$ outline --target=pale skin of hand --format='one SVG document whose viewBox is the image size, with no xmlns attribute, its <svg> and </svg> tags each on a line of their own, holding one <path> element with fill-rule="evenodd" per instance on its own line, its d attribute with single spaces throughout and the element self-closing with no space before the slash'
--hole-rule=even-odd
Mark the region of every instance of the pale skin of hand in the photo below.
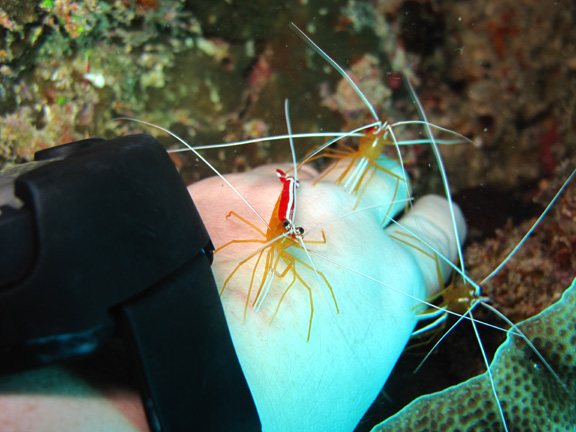
<svg viewBox="0 0 576 432">
<path fill-rule="evenodd" d="M 259 312 L 249 306 L 244 320 L 245 299 L 253 268 L 247 265 L 240 267 L 223 292 L 222 301 L 237 353 L 255 400 L 264 431 L 351 431 L 379 392 L 416 324 L 413 308 L 418 302 L 393 290 L 400 290 L 419 298 L 426 298 L 438 289 L 436 262 L 389 236 L 395 227 L 382 230 L 381 223 L 388 206 L 363 211 L 322 227 L 327 243 L 311 243 L 306 247 L 318 253 L 311 256 L 314 265 L 330 282 L 341 313 L 336 313 L 334 301 L 313 271 L 300 268 L 299 272 L 313 288 L 314 313 L 309 342 L 307 338 L 310 314 L 309 294 L 305 287 L 295 284 L 281 303 L 276 317 L 271 321 L 283 290 L 273 285 Z M 137 390 L 126 386 L 104 385 L 59 365 L 0 379 L 0 428 L 3 432 L 66 431 L 149 431 Z M 210 178 L 188 188 L 217 248 L 232 240 L 263 238 L 256 231 L 235 217 L 225 218 L 232 210 L 265 231 L 266 227 L 219 178 Z M 300 182 L 297 198 L 296 224 L 309 230 L 350 211 L 357 199 L 333 184 L 339 173 L 338 168 L 316 185 L 311 184 L 318 174 L 310 169 L 299 170 Z M 401 221 L 452 260 L 456 255 L 456 245 L 446 202 L 438 197 L 423 199 Z M 279 166 L 267 166 L 242 174 L 227 177 L 267 222 L 282 187 L 274 170 Z M 246 243 L 228 246 L 216 254 L 213 269 L 219 288 L 238 263 L 261 245 Z M 382 205 L 392 200 L 395 183 L 379 172 L 372 180 L 360 206 Z M 304 239 L 315 241 L 323 238 L 319 230 Z M 462 240 L 465 234 L 463 219 L 457 212 Z M 391 214 L 405 208 L 405 202 L 392 207 Z M 300 251 L 292 252 L 306 263 L 308 258 Z M 350 269 L 369 275 L 380 283 L 355 273 Z M 406 196 L 401 186 L 395 197 Z M 443 264 L 443 274 L 447 277 L 450 271 Z"/>
</svg>

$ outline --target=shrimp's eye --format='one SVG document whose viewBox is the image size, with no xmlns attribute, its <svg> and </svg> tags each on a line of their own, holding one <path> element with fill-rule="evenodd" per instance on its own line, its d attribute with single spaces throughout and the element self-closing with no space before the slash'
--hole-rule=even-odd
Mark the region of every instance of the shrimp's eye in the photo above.
<svg viewBox="0 0 576 432">
<path fill-rule="evenodd" d="M 379 132 L 379 128 L 376 126 L 371 127 L 366 129 L 366 135 L 371 134 L 373 135 L 378 133 Z"/>
<path fill-rule="evenodd" d="M 291 227 L 291 225 L 290 221 L 286 220 L 285 219 L 282 223 L 282 224 L 286 231 L 289 231 Z"/>
<path fill-rule="evenodd" d="M 304 234 L 304 230 L 303 227 L 296 227 L 295 230 L 296 235 L 300 235 L 300 236 Z"/>
</svg>

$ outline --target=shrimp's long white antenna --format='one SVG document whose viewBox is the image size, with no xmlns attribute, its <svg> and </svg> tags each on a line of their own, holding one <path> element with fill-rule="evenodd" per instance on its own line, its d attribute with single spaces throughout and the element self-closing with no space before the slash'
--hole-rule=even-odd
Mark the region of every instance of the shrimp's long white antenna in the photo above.
<svg viewBox="0 0 576 432">
<path fill-rule="evenodd" d="M 466 314 L 462 314 L 457 320 L 439 339 L 434 345 L 428 352 L 427 354 L 418 365 L 413 372 L 415 375 L 421 368 L 430 356 L 440 344 L 457 325 L 465 318 Z M 472 311 L 475 306 L 479 304 L 479 302 L 475 302 L 470 308 L 468 312 Z"/>
<path fill-rule="evenodd" d="M 488 360 L 480 337 L 475 323 L 472 319 L 471 323 L 483 357 L 484 362 L 487 368 L 487 372 L 495 399 L 498 407 L 502 422 L 505 432 L 508 432 L 508 429 L 502 406 L 499 400 L 493 376 L 491 370 L 490 364 Z M 472 312 L 472 307 L 468 312 L 473 319 Z"/>
<path fill-rule="evenodd" d="M 242 195 L 220 172 L 201 155 L 196 151 L 196 149 L 189 144 L 174 133 L 167 129 L 155 124 L 138 119 L 125 117 L 121 117 L 116 120 L 128 120 L 147 125 L 154 128 L 161 130 L 166 133 L 173 137 L 183 144 L 191 151 L 210 168 L 214 171 L 216 175 L 230 187 L 261 221 L 268 227 L 269 227 L 268 223 L 265 220 L 249 203 Z"/>
<path fill-rule="evenodd" d="M 564 382 L 560 378 L 529 339 L 527 338 L 523 338 L 524 340 L 541 361 L 547 368 L 568 394 L 570 392 L 568 388 Z M 516 331 L 522 335 L 523 334 L 516 324 L 515 324 L 502 313 L 492 306 L 484 302 L 480 302 L 482 306 L 488 309 L 494 313 L 508 324 Z"/>
<path fill-rule="evenodd" d="M 441 175 L 446 197 L 449 203 L 451 219 L 457 245 L 458 256 L 461 270 L 465 275 L 465 266 L 462 252 L 460 235 L 459 234 L 456 218 L 448 180 L 442 159 L 425 112 L 418 97 L 415 92 L 413 87 L 407 75 L 404 75 L 404 79 L 417 110 L 425 125 L 425 130 L 428 137 L 434 153 Z M 480 290 L 475 294 L 480 296 Z"/>
<path fill-rule="evenodd" d="M 304 235 L 308 235 L 324 227 L 337 221 L 348 217 L 355 214 L 374 209 L 378 209 L 387 206 L 391 206 L 395 204 L 404 203 L 409 203 L 414 200 L 411 198 L 404 198 L 391 201 L 385 203 L 381 203 L 369 206 L 354 210 L 348 213 L 343 214 L 327 221 L 307 231 Z"/>
<path fill-rule="evenodd" d="M 408 175 L 407 175 L 403 161 L 402 155 L 400 150 L 399 143 L 396 137 L 392 127 L 390 126 L 388 129 L 391 136 L 395 144 L 395 146 L 400 163 L 400 165 L 402 172 L 402 177 L 405 183 L 408 184 Z M 412 195 L 411 194 L 411 187 L 408 187 L 407 189 L 408 196 Z M 412 205 L 412 202 L 410 202 L 410 205 Z"/>
<path fill-rule="evenodd" d="M 232 142 L 195 146 L 194 149 L 199 150 L 233 147 L 247 144 L 279 140 L 301 138 L 329 138 L 336 137 L 331 141 L 323 145 L 314 151 L 314 154 L 308 157 L 313 156 L 340 139 L 347 137 L 363 137 L 365 134 L 357 132 L 374 126 L 378 126 L 381 122 L 376 122 L 361 127 L 351 132 L 323 132 L 276 135 Z M 435 140 L 439 144 L 448 145 L 459 144 L 464 141 L 468 141 L 474 144 L 471 140 L 457 133 L 433 124 L 431 126 L 454 135 L 461 139 L 447 140 Z M 416 139 L 414 140 L 404 140 L 396 142 L 399 145 L 429 144 L 429 140 L 425 139 Z M 173 149 L 166 150 L 169 153 L 187 152 L 191 150 L 187 147 L 183 148 Z M 414 123 L 422 123 L 418 121 L 411 122 L 409 121 L 403 121 L 393 124 L 392 126 Z"/>
<path fill-rule="evenodd" d="M 298 166 L 296 159 L 294 143 L 292 136 L 292 131 L 289 112 L 289 101 L 286 97 L 284 105 L 285 116 L 287 128 L 292 159 L 293 161 L 295 188 L 299 187 L 298 186 L 297 168 Z M 293 214 L 296 215 L 297 203 L 297 193 L 294 193 L 294 197 Z M 295 221 L 289 221 L 293 223 Z"/>
<path fill-rule="evenodd" d="M 194 149 L 199 150 L 231 147 L 260 142 L 267 141 L 282 140 L 290 138 L 319 138 L 336 137 L 336 141 L 347 136 L 353 136 L 360 137 L 364 134 L 349 132 L 316 132 L 314 133 L 304 133 L 288 135 L 288 134 L 264 137 L 238 141 L 233 142 L 212 144 L 208 145 L 194 146 Z M 181 148 L 179 149 L 174 149 L 168 150 L 169 153 L 173 153 L 190 151 L 189 148 Z M 452 144 L 457 142 L 446 141 L 445 144 Z M 406 142 L 407 144 L 411 144 L 414 142 Z M 370 126 L 364 126 L 365 128 Z"/>
<path fill-rule="evenodd" d="M 437 125 L 426 120 L 403 120 L 391 124 L 392 127 L 408 125 L 415 124 L 421 124 L 426 126 L 456 136 L 461 140 L 453 141 L 439 140 L 434 137 L 434 142 L 438 144 L 452 144 L 461 143 L 462 141 L 467 142 L 475 146 L 476 146 L 473 140 L 455 131 Z M 430 139 L 426 140 L 404 141 L 399 141 L 399 145 L 402 145 L 416 143 L 430 143 Z"/>
<path fill-rule="evenodd" d="M 294 170 L 295 188 L 298 185 L 297 172 L 298 165 L 296 160 L 294 144 L 293 142 L 291 125 L 289 113 L 289 104 L 288 99 L 285 99 L 285 114 L 287 126 L 288 134 L 290 137 L 290 145 L 293 161 L 294 166 Z M 318 271 L 306 246 L 304 242 L 303 238 L 301 234 L 296 233 L 295 238 L 297 239 L 305 253 L 322 289 L 323 292 L 327 299 L 329 299 L 330 295 L 327 291 L 325 284 L 323 284 Z M 293 214 L 296 215 L 297 193 L 294 193 L 294 209 Z M 290 229 L 294 230 L 297 228 L 293 227 Z M 337 304 L 335 306 L 338 312 Z M 292 224 L 295 221 L 291 221 Z"/>
<path fill-rule="evenodd" d="M 470 309 L 456 321 L 444 335 L 439 339 L 413 372 L 414 374 L 417 373 L 435 349 L 456 326 L 463 320 L 466 315 L 470 315 L 470 320 L 483 357 L 484 362 L 486 366 L 489 379 L 496 402 L 505 431 L 509 431 L 506 422 L 503 410 L 498 398 L 498 395 L 489 363 L 476 326 L 476 321 L 473 317 L 472 312 L 475 307 L 479 304 L 485 305 L 485 303 L 481 301 L 475 301 L 470 307 Z M 559 381 L 559 377 L 552 371 L 557 378 Z M 540 353 L 536 350 L 537 354 L 541 357 Z M 503 315 L 498 312 L 499 316 Z"/>
<path fill-rule="evenodd" d="M 490 279 L 502 269 L 506 264 L 514 255 L 517 251 L 525 242 L 545 215 L 546 215 L 552 206 L 574 176 L 576 173 L 576 169 L 574 169 L 571 174 L 561 187 L 547 206 L 543 212 L 524 236 L 520 241 L 510 252 L 502 262 L 487 276 L 483 280 L 480 284 L 481 285 Z"/>
<path fill-rule="evenodd" d="M 343 68 L 340 66 L 297 26 L 292 21 L 290 24 L 290 28 L 302 39 L 317 53 L 329 63 L 353 88 L 368 108 L 375 121 L 380 122 L 375 110 L 368 100 L 360 90 L 359 88 L 349 75 L 345 72 Z"/>
<path fill-rule="evenodd" d="M 258 313 L 263 303 L 265 298 L 269 292 L 271 286 L 274 280 L 275 272 L 273 268 L 270 268 L 265 278 L 264 285 L 261 289 L 260 295 L 256 298 L 254 306 L 254 310 Z"/>
<path fill-rule="evenodd" d="M 357 128 L 350 132 L 345 132 L 341 134 L 342 135 L 334 139 L 329 141 L 315 149 L 313 152 L 306 156 L 304 160 L 299 163 L 302 165 L 312 158 L 317 155 L 325 149 L 341 139 L 345 137 L 352 136 L 361 137 L 366 135 L 357 132 L 374 127 L 379 125 L 382 123 L 379 121 Z"/>
<path fill-rule="evenodd" d="M 406 292 L 391 285 L 385 283 L 367 274 L 357 270 L 347 265 L 337 261 L 329 257 L 312 250 L 310 250 L 309 253 L 317 256 L 350 272 L 358 275 L 379 285 L 410 298 L 423 305 L 437 309 L 443 309 L 438 306 L 407 293 Z M 446 309 L 446 313 L 460 318 L 462 317 L 470 321 L 473 320 L 477 323 L 498 330 L 505 332 L 509 332 L 510 330 L 485 322 L 474 319 Z M 518 336 L 522 336 L 519 333 Z"/>
<path fill-rule="evenodd" d="M 317 53 L 335 69 L 349 84 L 368 109 L 375 121 L 372 125 L 363 127 L 352 131 L 353 133 L 374 126 L 378 126 L 380 131 L 388 127 L 396 147 L 401 167 L 404 182 L 408 185 L 408 178 L 406 174 L 402 157 L 396 138 L 387 122 L 382 122 L 379 118 L 373 106 L 358 86 L 339 64 L 335 61 L 325 52 L 309 37 L 291 21 L 290 28 L 302 39 Z M 345 189 L 354 190 L 356 182 L 361 178 L 362 174 L 366 168 L 359 165 L 355 171 L 357 175 L 350 177 L 344 186 Z M 312 157 L 337 140 L 333 140 L 318 149 L 309 157 Z M 410 194 L 410 190 L 408 190 L 408 197 Z M 351 185 L 348 183 L 354 183 Z M 367 163 L 366 159 L 364 162 Z"/>
</svg>

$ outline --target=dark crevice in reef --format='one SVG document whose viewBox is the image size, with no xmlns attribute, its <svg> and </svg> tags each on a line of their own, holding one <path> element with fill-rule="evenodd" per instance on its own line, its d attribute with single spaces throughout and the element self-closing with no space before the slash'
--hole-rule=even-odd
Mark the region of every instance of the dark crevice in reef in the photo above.
<svg viewBox="0 0 576 432">
<path fill-rule="evenodd" d="M 531 182 L 521 185 L 513 190 L 506 191 L 488 186 L 479 186 L 460 190 L 453 198 L 455 203 L 459 205 L 466 219 L 468 231 L 467 243 L 479 242 L 496 235 L 496 230 L 503 228 L 509 220 L 515 227 L 522 222 L 538 215 L 542 212 L 543 208 L 532 201 L 534 194 L 537 189 L 537 184 Z"/>
</svg>

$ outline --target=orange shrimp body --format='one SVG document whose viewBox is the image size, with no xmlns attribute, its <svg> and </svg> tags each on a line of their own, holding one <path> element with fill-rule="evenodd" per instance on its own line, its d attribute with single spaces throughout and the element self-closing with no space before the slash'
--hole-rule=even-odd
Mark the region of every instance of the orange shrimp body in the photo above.
<svg viewBox="0 0 576 432">
<path fill-rule="evenodd" d="M 429 250 L 424 243 L 414 236 L 404 232 L 396 231 L 389 236 L 395 240 L 404 244 L 414 249 L 431 260 L 436 268 L 437 284 L 440 289 L 437 293 L 430 297 L 426 298 L 427 303 L 436 303 L 436 306 L 427 308 L 418 314 L 419 319 L 427 320 L 432 319 L 436 319 L 432 323 L 414 331 L 412 335 L 420 337 L 429 334 L 434 338 L 436 334 L 442 331 L 444 327 L 445 321 L 449 313 L 460 315 L 464 315 L 473 308 L 475 303 L 487 300 L 485 297 L 481 297 L 471 285 L 456 286 L 455 281 L 455 274 L 453 273 L 450 282 L 447 281 L 442 271 L 439 257 L 437 253 Z M 435 301 L 441 298 L 440 303 Z"/>
<path fill-rule="evenodd" d="M 386 130 L 378 127 L 373 127 L 367 131 L 367 134 L 359 138 L 358 153 L 363 154 L 367 158 L 373 161 L 377 160 L 383 152 L 386 145 L 394 145 L 393 141 L 385 137 L 386 133 Z"/>
<path fill-rule="evenodd" d="M 247 310 L 254 286 L 259 285 L 255 298 L 252 303 L 253 308 L 258 312 L 276 278 L 284 279 L 290 274 L 291 278 L 279 300 L 272 318 L 272 322 L 279 311 L 281 303 L 297 281 L 303 285 L 308 292 L 310 307 L 309 322 L 307 336 L 307 342 L 310 338 L 314 309 L 312 287 L 299 272 L 298 267 L 303 267 L 316 273 L 320 281 L 328 287 L 335 305 L 337 313 L 339 312 L 338 304 L 331 286 L 324 274 L 318 271 L 311 265 L 289 251 L 290 246 L 304 250 L 304 243 L 315 243 L 326 244 L 326 238 L 322 232 L 322 240 L 304 241 L 302 237 L 304 229 L 293 226 L 284 219 L 278 216 L 285 197 L 281 192 L 275 205 L 265 233 L 252 223 L 233 211 L 227 214 L 227 218 L 233 216 L 246 224 L 261 235 L 263 239 L 253 239 L 233 240 L 216 249 L 215 254 L 232 244 L 245 243 L 258 243 L 263 245 L 238 263 L 225 281 L 219 295 L 223 294 L 228 284 L 239 269 L 253 259 L 256 259 L 252 272 L 244 309 L 244 319 L 246 319 Z M 259 283 L 257 281 L 262 261 L 264 263 Z"/>
<path fill-rule="evenodd" d="M 448 286 L 441 293 L 443 300 L 439 307 L 445 306 L 449 311 L 462 315 L 469 311 L 474 303 L 483 300 L 475 294 L 474 290 L 466 286 L 456 287 L 452 286 Z"/>
<path fill-rule="evenodd" d="M 312 160 L 321 157 L 335 158 L 336 162 L 323 173 L 314 183 L 315 185 L 325 177 L 345 159 L 347 164 L 335 182 L 350 193 L 358 197 L 353 209 L 357 209 L 370 183 L 378 172 L 383 172 L 395 178 L 396 180 L 393 200 L 411 197 L 411 190 L 410 183 L 399 160 L 386 157 L 382 154 L 386 145 L 395 145 L 394 141 L 388 137 L 390 132 L 387 127 L 372 127 L 366 131 L 365 135 L 359 138 L 358 149 L 347 146 L 342 149 L 328 148 L 324 153 L 308 158 Z M 407 192 L 406 196 L 398 196 L 399 191 L 404 187 Z M 386 217 L 384 217 L 382 224 L 386 223 Z"/>
</svg>

